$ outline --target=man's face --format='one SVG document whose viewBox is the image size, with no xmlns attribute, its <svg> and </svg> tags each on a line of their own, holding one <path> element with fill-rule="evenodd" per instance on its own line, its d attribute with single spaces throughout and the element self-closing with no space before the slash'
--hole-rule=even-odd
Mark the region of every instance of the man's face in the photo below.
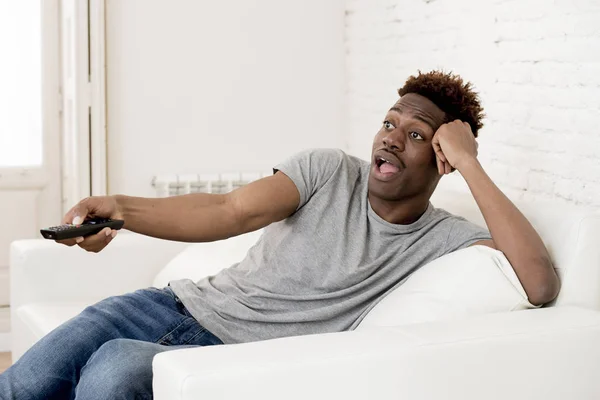
<svg viewBox="0 0 600 400">
<path fill-rule="evenodd" d="M 399 99 L 393 107 L 388 111 L 381 128 L 374 139 L 369 180 L 369 194 L 388 201 L 393 201 L 432 193 L 440 178 L 436 165 L 435 154 L 432 147 L 432 140 L 435 133 L 445 120 L 445 113 L 431 101 L 419 94 L 409 93 Z"/>
</svg>

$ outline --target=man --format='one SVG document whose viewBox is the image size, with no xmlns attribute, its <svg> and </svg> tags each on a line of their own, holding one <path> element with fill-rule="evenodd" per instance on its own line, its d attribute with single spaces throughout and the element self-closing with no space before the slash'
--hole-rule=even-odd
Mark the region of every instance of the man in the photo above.
<svg viewBox="0 0 600 400">
<path fill-rule="evenodd" d="M 472 87 L 457 76 L 436 71 L 409 78 L 399 92 L 401 97 L 388 112 L 374 141 L 370 164 L 337 150 L 306 150 L 276 167 L 274 175 L 224 195 L 197 194 L 163 199 L 147 199 L 122 196 L 92 197 L 80 202 L 66 214 L 63 223 L 80 223 L 87 215 L 123 219 L 127 229 L 147 235 L 172 240 L 202 242 L 219 240 L 266 227 L 263 235 L 243 261 L 220 273 L 195 283 L 189 280 L 172 281 L 168 288 L 139 290 L 130 294 L 109 298 L 87 309 L 42 339 L 0 378 L 0 393 L 8 399 L 116 399 L 151 398 L 152 389 L 151 359 L 156 353 L 186 346 L 201 346 L 253 341 L 293 335 L 352 330 L 377 302 L 419 267 L 449 252 L 472 245 L 485 245 L 503 251 L 515 270 L 532 304 L 542 304 L 556 297 L 559 284 L 546 249 L 532 226 L 487 176 L 477 159 L 476 135 L 481 127 L 482 109 Z M 455 169 L 463 175 L 485 218 L 489 232 L 433 206 L 428 202 L 441 177 Z M 97 235 L 62 242 L 96 253 L 108 245 L 116 233 L 107 228 Z"/>
</svg>

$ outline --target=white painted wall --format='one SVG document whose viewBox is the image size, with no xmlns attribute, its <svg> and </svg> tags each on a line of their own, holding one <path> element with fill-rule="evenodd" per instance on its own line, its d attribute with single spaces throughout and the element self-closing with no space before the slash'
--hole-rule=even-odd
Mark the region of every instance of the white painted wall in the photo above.
<svg viewBox="0 0 600 400">
<path fill-rule="evenodd" d="M 236 0 L 224 2 L 201 0 L 107 0 L 107 113 L 109 192 L 136 195 L 155 195 L 150 183 L 155 174 L 267 170 L 293 153 L 308 147 L 345 147 L 343 110 L 344 96 L 344 0 Z"/>
<path fill-rule="evenodd" d="M 14 24 L 8 24 L 6 32 L 0 29 L 1 33 L 10 32 L 8 40 L 16 42 L 17 47 L 5 46 L 1 39 L 0 44 L 8 70 L 2 72 L 11 75 L 12 85 L 0 85 L 4 90 L 0 94 L 2 106 L 8 108 L 9 113 L 22 118 L 28 116 L 38 123 L 20 125 L 13 119 L 14 125 L 0 127 L 0 136 L 4 136 L 9 147 L 15 143 L 14 154 L 19 155 L 19 145 L 23 136 L 33 140 L 28 145 L 34 153 L 41 149 L 42 157 L 38 166 L 31 157 L 18 157 L 11 162 L 0 166 L 0 208 L 3 212 L 3 228 L 0 234 L 0 352 L 10 350 L 10 245 L 14 240 L 40 238 L 39 229 L 57 224 L 61 218 L 61 209 L 59 87 L 60 47 L 58 31 L 59 5 L 58 0 L 48 0 L 39 3 L 1 2 L 0 13 L 6 13 Z M 29 80 L 37 81 L 37 85 L 28 85 Z M 40 103 L 38 107 L 34 106 L 36 98 Z M 39 143 L 32 143 L 37 138 L 41 139 Z"/>
<path fill-rule="evenodd" d="M 600 27 L 600 0 L 346 0 L 346 50 L 347 56 L 349 149 L 352 153 L 368 158 L 372 139 L 386 111 L 397 98 L 396 89 L 402 86 L 406 78 L 420 69 L 426 71 L 435 68 L 451 70 L 472 81 L 480 92 L 488 117 L 480 134 L 480 160 L 490 175 L 511 197 L 538 200 L 552 199 L 600 208 Z M 460 183 L 447 177 L 442 180 Z"/>
</svg>

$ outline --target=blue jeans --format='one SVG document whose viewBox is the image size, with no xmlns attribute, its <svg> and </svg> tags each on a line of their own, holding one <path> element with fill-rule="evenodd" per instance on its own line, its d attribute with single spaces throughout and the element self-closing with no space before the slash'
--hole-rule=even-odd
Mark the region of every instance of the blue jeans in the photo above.
<svg viewBox="0 0 600 400">
<path fill-rule="evenodd" d="M 170 288 L 160 289 L 150 288 L 119 296 L 111 297 L 85 309 L 82 313 L 57 328 L 41 339 L 4 373 L 0 375 L 0 399 L 32 400 L 69 399 L 85 400 L 152 399 L 152 358 L 158 353 L 182 348 L 222 344 L 221 340 L 202 327 L 189 313 Z"/>
</svg>

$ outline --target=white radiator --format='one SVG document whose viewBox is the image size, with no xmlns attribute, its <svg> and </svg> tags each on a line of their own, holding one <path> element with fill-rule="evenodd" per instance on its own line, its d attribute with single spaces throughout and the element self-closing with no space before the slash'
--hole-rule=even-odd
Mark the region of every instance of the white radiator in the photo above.
<svg viewBox="0 0 600 400">
<path fill-rule="evenodd" d="M 272 172 L 238 172 L 236 173 L 198 174 L 164 175 L 157 175 L 152 180 L 152 186 L 155 188 L 157 197 L 166 197 L 185 194 L 196 193 L 227 193 L 260 178 L 272 175 Z"/>
</svg>

